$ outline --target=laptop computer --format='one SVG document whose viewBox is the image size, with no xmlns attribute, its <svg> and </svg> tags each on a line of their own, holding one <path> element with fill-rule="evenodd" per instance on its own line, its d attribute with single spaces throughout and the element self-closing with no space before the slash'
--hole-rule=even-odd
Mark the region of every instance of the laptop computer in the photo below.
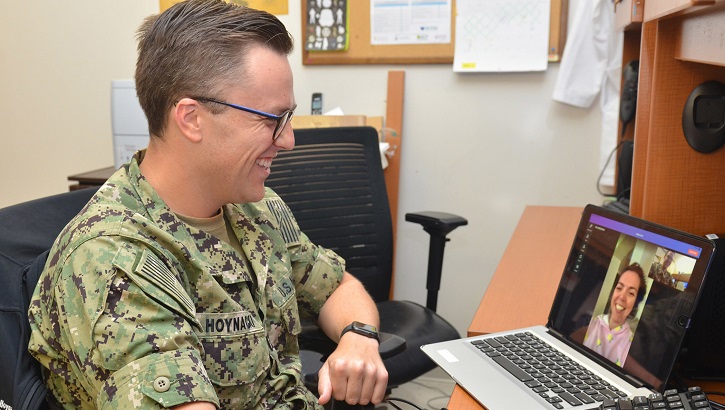
<svg viewBox="0 0 725 410">
<path fill-rule="evenodd" d="M 610 209 L 589 205 L 584 210 L 546 325 L 532 327 L 426 345 L 421 349 L 472 396 L 489 410 L 531 409 L 595 409 L 607 398 L 641 395 L 664 390 L 692 317 L 715 247 L 710 240 L 636 218 Z"/>
</svg>

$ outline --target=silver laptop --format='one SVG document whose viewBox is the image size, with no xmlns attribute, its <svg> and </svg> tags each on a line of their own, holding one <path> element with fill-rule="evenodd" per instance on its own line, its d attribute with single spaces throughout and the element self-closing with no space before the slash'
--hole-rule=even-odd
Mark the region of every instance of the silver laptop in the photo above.
<svg viewBox="0 0 725 410">
<path fill-rule="evenodd" d="M 426 345 L 421 349 L 472 396 L 489 410 L 534 409 L 595 409 L 607 398 L 648 394 L 664 390 L 694 312 L 701 288 L 714 252 L 714 243 L 706 238 L 695 236 L 590 204 L 584 210 L 546 325 Z"/>
</svg>

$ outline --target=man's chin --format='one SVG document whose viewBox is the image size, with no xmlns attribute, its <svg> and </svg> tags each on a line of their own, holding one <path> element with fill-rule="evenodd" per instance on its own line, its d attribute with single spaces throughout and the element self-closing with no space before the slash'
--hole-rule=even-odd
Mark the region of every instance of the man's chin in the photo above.
<svg viewBox="0 0 725 410">
<path fill-rule="evenodd" d="M 246 193 L 242 195 L 239 195 L 228 198 L 228 204 L 238 204 L 255 203 L 260 201 L 265 197 L 264 190 L 261 194 L 255 193 L 254 194 Z"/>
<path fill-rule="evenodd" d="M 239 202 L 242 203 L 255 203 L 261 201 L 265 196 L 266 192 L 263 186 L 262 189 L 253 193 L 249 193 L 245 196 L 245 200 Z"/>
</svg>

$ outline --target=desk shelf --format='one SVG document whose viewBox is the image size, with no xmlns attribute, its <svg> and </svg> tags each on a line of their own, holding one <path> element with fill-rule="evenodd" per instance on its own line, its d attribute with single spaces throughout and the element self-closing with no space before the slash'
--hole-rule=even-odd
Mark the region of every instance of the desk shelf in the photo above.
<svg viewBox="0 0 725 410">
<path fill-rule="evenodd" d="M 617 29 L 626 31 L 633 30 L 639 30 L 643 19 L 645 0 L 620 0 L 615 2 L 615 25 Z"/>
<path fill-rule="evenodd" d="M 725 42 L 723 37 L 725 30 L 725 0 L 699 13 L 695 13 L 684 16 L 677 22 L 678 39 L 675 49 L 675 59 L 725 67 Z"/>
<path fill-rule="evenodd" d="M 678 15 L 697 12 L 707 8 L 715 4 L 723 2 L 723 0 L 650 0 L 647 4 L 647 6 L 644 11 L 644 21 L 646 22 Z"/>
<path fill-rule="evenodd" d="M 710 6 L 693 6 L 689 9 L 678 9 L 687 1 L 647 1 L 641 33 L 638 98 L 634 132 L 634 159 L 630 211 L 633 215 L 695 234 L 725 233 L 725 164 L 725 148 L 708 154 L 697 153 L 687 144 L 682 129 L 682 113 L 686 100 L 693 89 L 701 83 L 712 80 L 725 82 L 725 45 L 706 40 L 717 34 L 718 38 L 725 30 L 725 0 Z M 648 10 L 655 5 L 660 8 L 660 4 L 675 4 L 665 18 L 647 21 Z M 701 25 L 710 23 L 709 31 L 701 31 Z M 711 46 L 719 47 L 720 51 L 712 52 Z"/>
</svg>

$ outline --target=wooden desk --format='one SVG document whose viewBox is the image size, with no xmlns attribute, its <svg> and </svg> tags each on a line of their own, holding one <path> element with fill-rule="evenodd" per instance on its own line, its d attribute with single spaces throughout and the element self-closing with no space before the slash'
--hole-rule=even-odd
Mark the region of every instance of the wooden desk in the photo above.
<svg viewBox="0 0 725 410">
<path fill-rule="evenodd" d="M 561 207 L 527 206 L 524 211 L 468 330 L 468 336 L 473 336 L 535 325 L 542 325 L 546 323 L 551 305 L 578 226 L 583 208 L 573 207 Z M 461 388 L 456 385 L 447 407 L 452 410 L 479 410 L 484 408 Z M 705 382 L 694 382 L 705 390 L 725 390 L 725 383 Z M 709 398 L 720 401 L 720 397 L 712 396 Z"/>
<path fill-rule="evenodd" d="M 562 207 L 528 206 L 524 211 L 490 283 L 468 330 L 468 337 L 535 325 L 544 325 L 571 247 L 583 209 L 578 207 Z"/>
<path fill-rule="evenodd" d="M 583 208 L 567 207 L 527 206 L 512 236 L 468 330 L 468 336 L 473 336 L 535 325 L 542 325 L 546 323 L 549 311 L 580 220 Z M 456 386 L 447 407 L 452 410 L 465 409 L 480 409 L 484 408 L 461 388 Z"/>
</svg>

